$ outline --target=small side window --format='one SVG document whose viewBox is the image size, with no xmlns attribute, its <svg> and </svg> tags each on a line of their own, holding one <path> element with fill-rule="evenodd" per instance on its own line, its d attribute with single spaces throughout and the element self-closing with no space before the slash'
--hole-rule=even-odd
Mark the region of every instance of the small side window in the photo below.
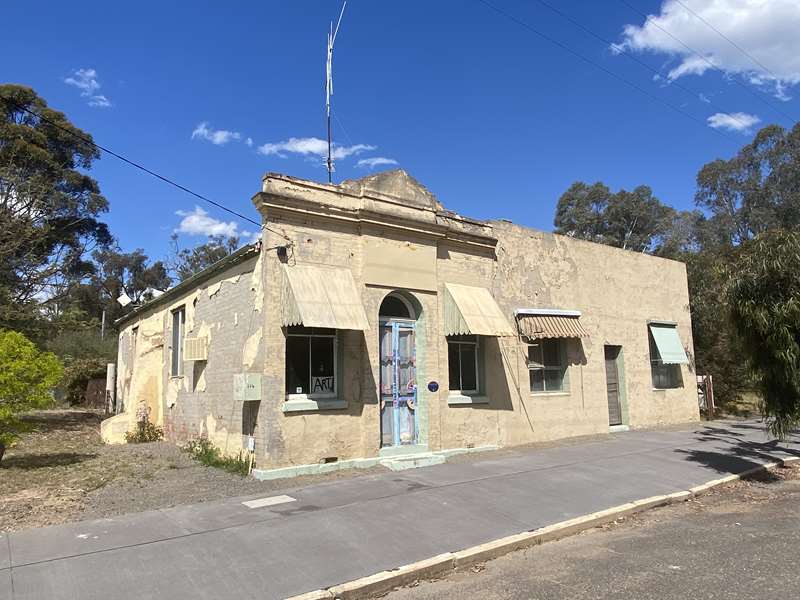
<svg viewBox="0 0 800 600">
<path fill-rule="evenodd" d="M 184 371 L 183 362 L 183 343 L 185 335 L 185 307 L 180 307 L 172 312 L 172 337 L 171 360 L 171 375 L 174 377 L 182 376 Z"/>
</svg>

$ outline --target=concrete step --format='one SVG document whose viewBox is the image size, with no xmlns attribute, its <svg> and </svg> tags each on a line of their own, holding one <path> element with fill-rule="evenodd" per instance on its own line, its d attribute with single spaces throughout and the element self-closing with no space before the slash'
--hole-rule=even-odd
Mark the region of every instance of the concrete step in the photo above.
<svg viewBox="0 0 800 600">
<path fill-rule="evenodd" d="M 446 457 L 441 455 L 428 452 L 426 453 L 415 454 L 386 458 L 384 458 L 379 461 L 381 465 L 394 471 L 399 471 L 442 464 L 446 462 Z"/>
</svg>

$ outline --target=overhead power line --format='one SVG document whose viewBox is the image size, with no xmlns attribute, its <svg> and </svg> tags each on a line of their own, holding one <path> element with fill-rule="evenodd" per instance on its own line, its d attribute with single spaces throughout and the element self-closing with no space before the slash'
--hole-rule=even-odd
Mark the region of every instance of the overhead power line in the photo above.
<svg viewBox="0 0 800 600">
<path fill-rule="evenodd" d="M 714 70 L 724 75 L 728 75 L 725 71 L 719 67 L 701 53 L 688 45 L 682 40 L 660 25 L 648 15 L 634 6 L 627 0 L 619 0 L 631 10 L 644 18 L 655 27 L 680 44 L 690 52 L 699 58 Z M 761 102 L 794 124 L 796 120 L 776 105 L 769 101 L 760 94 L 735 77 L 730 79 Z"/>
<path fill-rule="evenodd" d="M 644 88 L 600 64 L 563 43 L 531 26 L 531 25 L 485 0 L 476 0 L 500 15 L 512 21 L 543 39 L 578 58 L 653 100 L 657 101 L 675 112 L 699 124 L 707 130 L 707 123 L 703 120 L 696 117 L 665 99 L 648 91 Z M 732 141 L 739 143 L 737 139 L 717 129 L 712 128 L 711 131 Z"/>
<path fill-rule="evenodd" d="M 535 0 L 560 16 L 593 37 L 610 46 L 613 46 L 617 52 L 623 54 L 644 68 L 660 77 L 661 75 L 658 69 L 651 66 L 631 53 L 625 50 L 610 40 L 605 38 L 571 17 L 567 14 L 544 0 Z M 732 119 L 742 125 L 745 129 L 749 128 L 750 124 L 743 122 L 732 112 L 720 106 L 709 100 L 708 103 L 713 108 L 726 114 Z M 672 85 L 690 94 L 694 97 L 698 97 L 698 92 L 687 87 L 677 82 L 672 82 Z"/>
<path fill-rule="evenodd" d="M 96 143 L 90 138 L 73 131 L 34 111 L 8 98 L 0 97 L 4 101 L 22 111 L 76 138 L 89 145 L 118 159 L 127 164 L 152 176 L 203 201 L 239 218 L 282 237 L 288 241 L 292 241 L 286 235 L 268 227 L 234 210 L 168 178 L 106 147 Z"/>
<path fill-rule="evenodd" d="M 697 18 L 709 28 L 730 44 L 741 53 L 752 61 L 756 65 L 771 75 L 777 80 L 781 79 L 762 63 L 746 51 L 740 46 L 720 31 L 704 18 L 690 8 L 680 0 L 674 0 L 688 12 Z"/>
</svg>

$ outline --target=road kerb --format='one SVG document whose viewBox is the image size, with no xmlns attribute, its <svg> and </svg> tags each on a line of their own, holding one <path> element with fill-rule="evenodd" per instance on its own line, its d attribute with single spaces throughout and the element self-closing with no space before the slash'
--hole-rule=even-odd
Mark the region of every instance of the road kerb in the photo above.
<svg viewBox="0 0 800 600">
<path fill-rule="evenodd" d="M 740 480 L 757 473 L 768 471 L 776 467 L 800 461 L 800 457 L 790 457 L 749 469 L 739 474 L 725 476 L 682 491 L 645 498 L 543 527 L 538 529 L 508 536 L 452 553 L 446 553 L 424 560 L 334 586 L 324 590 L 319 590 L 292 597 L 286 600 L 328 600 L 332 599 L 353 600 L 369 598 L 417 581 L 439 577 L 457 569 L 471 566 L 497 558 L 514 551 L 561 539 L 604 524 L 653 508 L 686 501 L 715 487 Z"/>
<path fill-rule="evenodd" d="M 333 597 L 348 600 L 364 598 L 384 593 L 398 587 L 410 584 L 419 579 L 429 579 L 452 572 L 454 565 L 454 555 L 450 553 L 445 553 L 434 557 L 406 565 L 390 571 L 386 571 L 328 588 Z"/>
</svg>

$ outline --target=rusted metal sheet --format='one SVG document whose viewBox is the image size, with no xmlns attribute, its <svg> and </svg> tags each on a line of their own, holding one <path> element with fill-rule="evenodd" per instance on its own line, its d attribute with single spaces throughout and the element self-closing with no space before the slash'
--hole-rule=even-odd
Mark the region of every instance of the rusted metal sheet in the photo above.
<svg viewBox="0 0 800 600">
<path fill-rule="evenodd" d="M 499 336 L 512 336 L 516 334 L 487 288 L 448 283 L 445 286 L 444 311 L 445 335 L 476 335 Z"/>
<path fill-rule="evenodd" d="M 356 330 L 369 330 L 369 324 L 352 274 L 348 269 L 310 265 L 297 265 L 284 268 L 284 281 L 282 298 L 284 326 L 299 325 L 314 327 Z"/>
</svg>

